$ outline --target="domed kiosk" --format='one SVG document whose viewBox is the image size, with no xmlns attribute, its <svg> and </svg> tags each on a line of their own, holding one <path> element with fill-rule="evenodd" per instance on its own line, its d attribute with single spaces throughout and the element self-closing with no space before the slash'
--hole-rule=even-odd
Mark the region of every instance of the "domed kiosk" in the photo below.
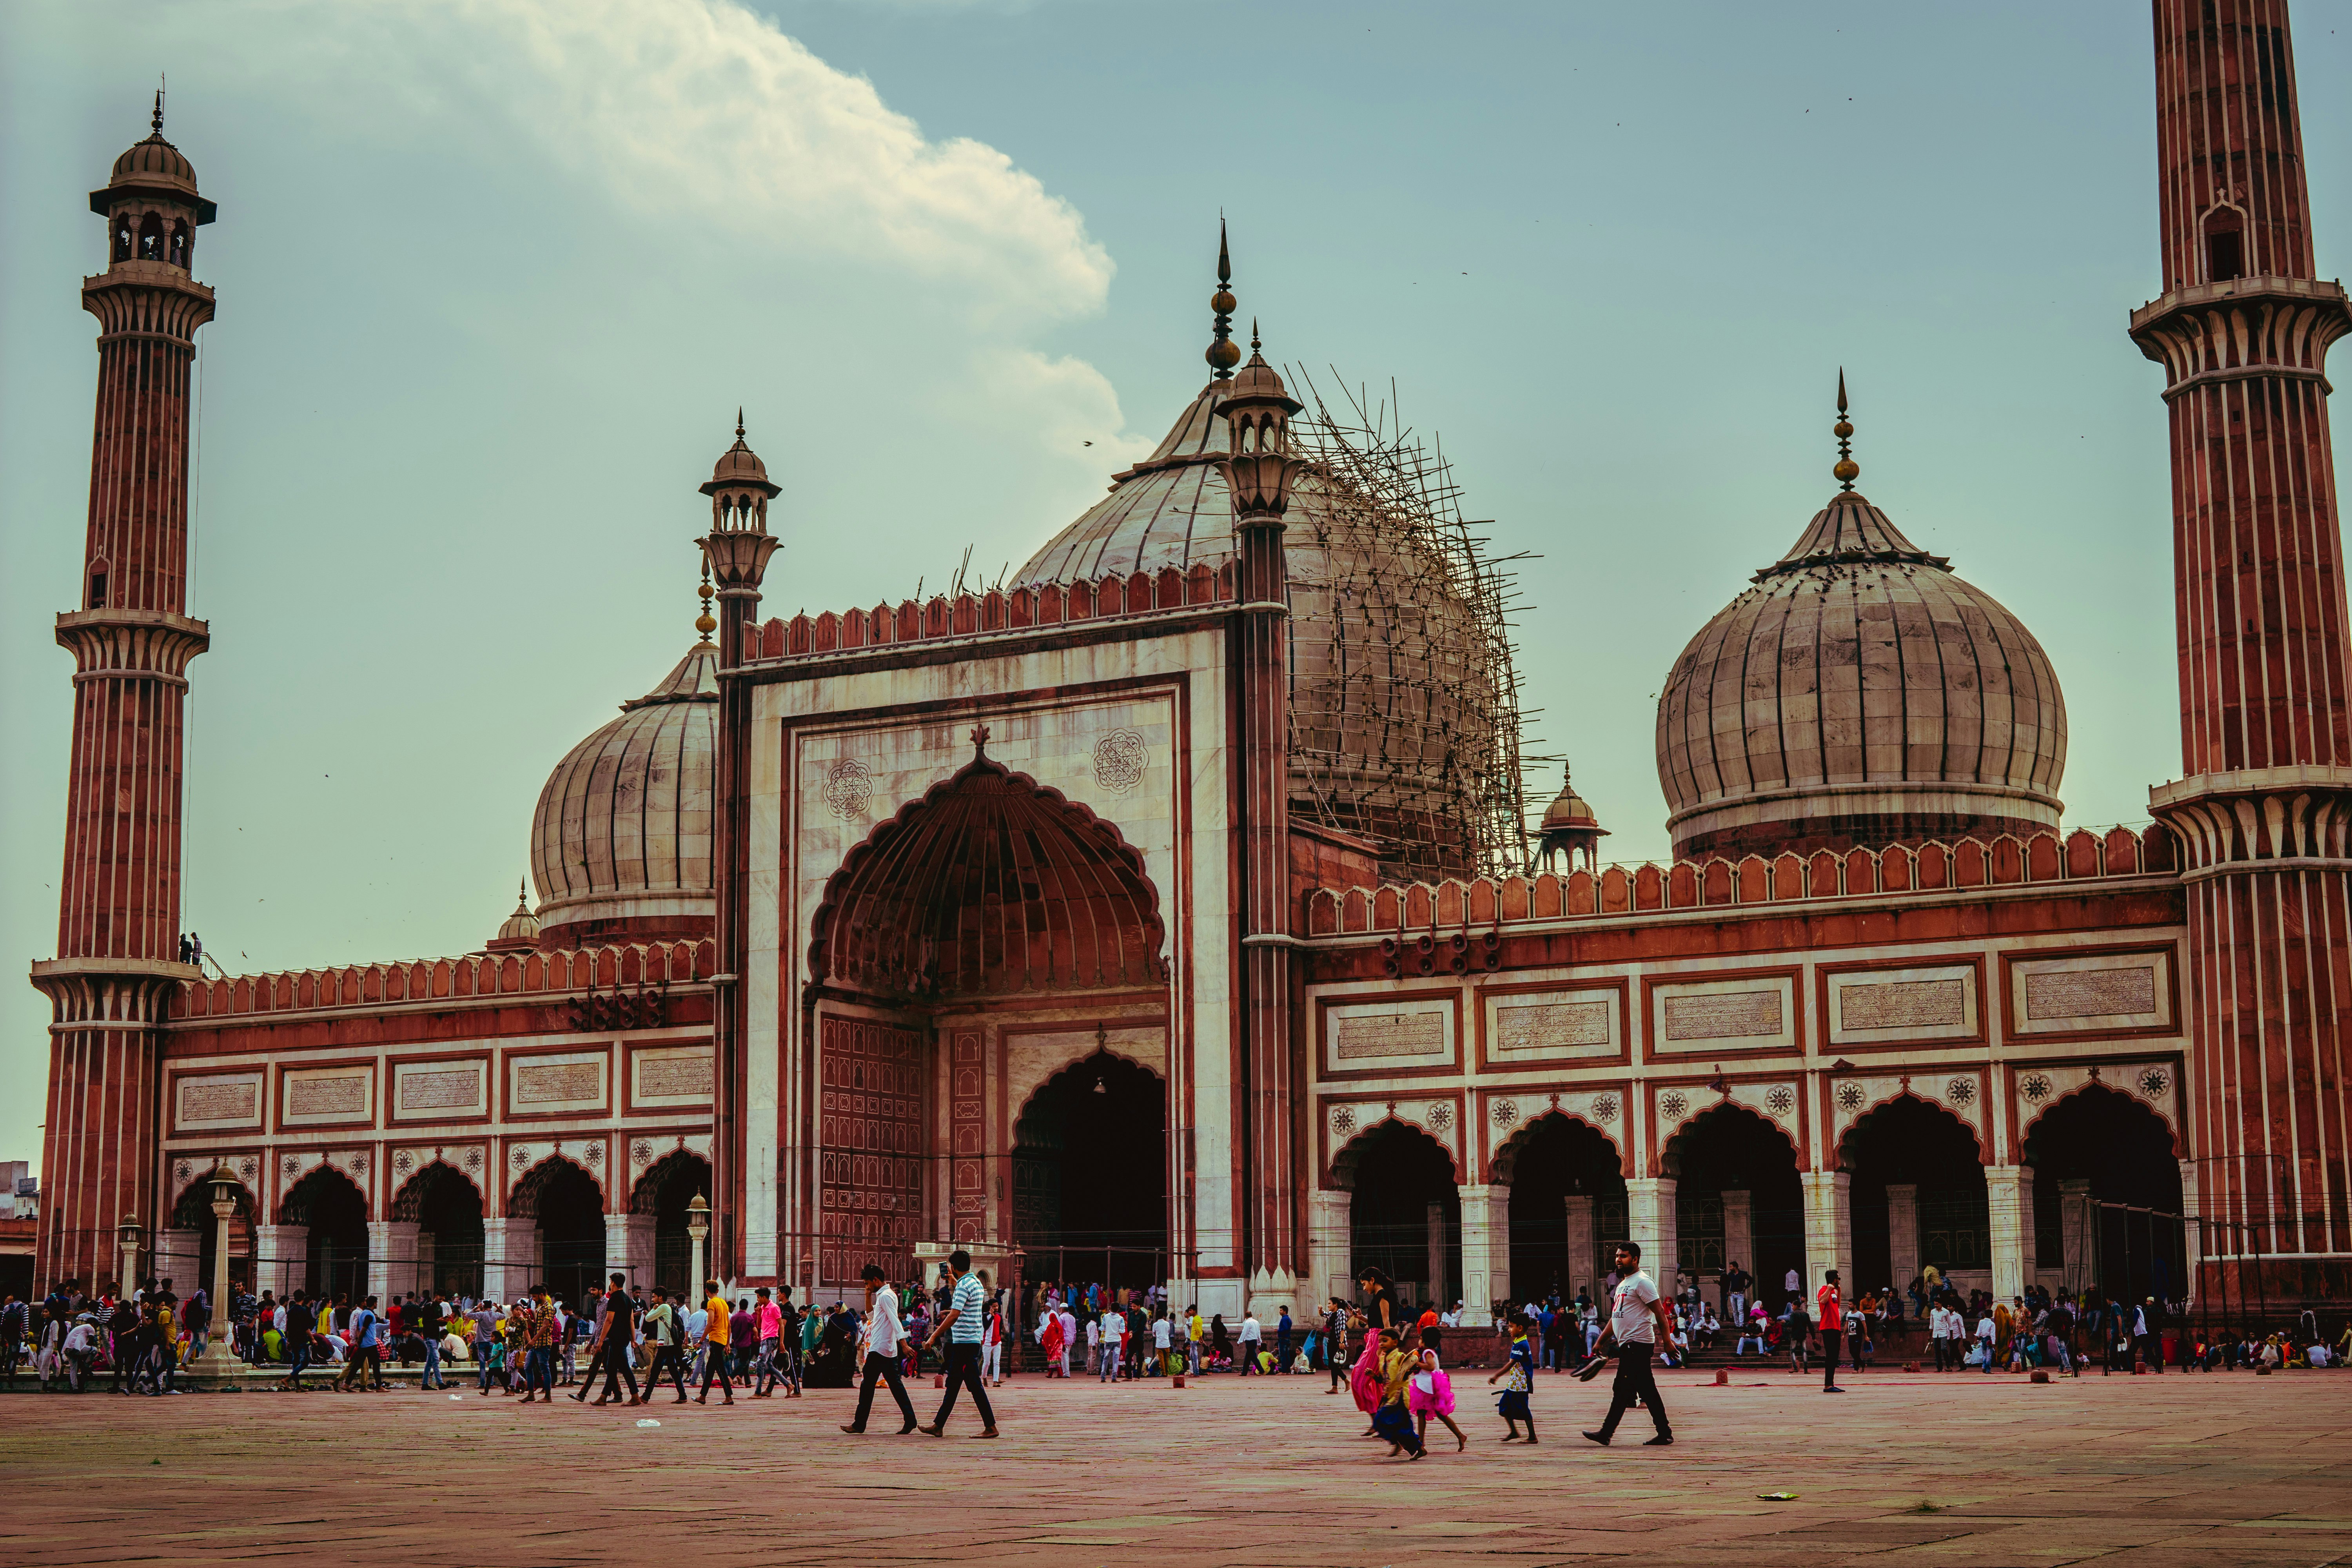
<svg viewBox="0 0 2352 1568">
<path fill-rule="evenodd" d="M 2021 623 L 1990 595 L 1951 574 L 1948 561 L 1920 549 L 1851 485 L 1859 469 L 1843 452 L 1851 434 L 1840 377 L 1840 489 L 1788 551 L 1695 637 L 1676 661 L 1659 700 L 1655 754 L 1677 858 L 1760 854 L 2036 831 L 2058 826 L 2066 735 L 2063 696 L 2044 650 Z"/>
</svg>

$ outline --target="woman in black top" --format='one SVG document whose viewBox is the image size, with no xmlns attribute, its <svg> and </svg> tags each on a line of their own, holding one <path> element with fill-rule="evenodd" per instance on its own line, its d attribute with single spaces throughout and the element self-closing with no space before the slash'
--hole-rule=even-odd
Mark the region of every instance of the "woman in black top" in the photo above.
<svg viewBox="0 0 2352 1568">
<path fill-rule="evenodd" d="M 1359 1286 L 1366 1300 L 1365 1310 L 1368 1322 L 1368 1331 L 1376 1335 L 1381 1330 L 1398 1328 L 1393 1287 L 1384 1272 L 1376 1267 L 1368 1266 L 1359 1274 Z"/>
</svg>

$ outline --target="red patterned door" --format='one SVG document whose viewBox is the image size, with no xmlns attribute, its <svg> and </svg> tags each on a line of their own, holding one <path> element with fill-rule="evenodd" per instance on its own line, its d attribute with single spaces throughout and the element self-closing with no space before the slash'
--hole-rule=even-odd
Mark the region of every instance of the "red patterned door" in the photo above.
<svg viewBox="0 0 2352 1568">
<path fill-rule="evenodd" d="M 914 1276 L 913 1246 L 921 1234 L 923 1142 L 920 1032 L 858 1018 L 825 1016 L 821 1021 L 820 1179 L 820 1279 L 828 1283 L 854 1283 L 866 1262 L 878 1262 L 895 1282 Z"/>
</svg>

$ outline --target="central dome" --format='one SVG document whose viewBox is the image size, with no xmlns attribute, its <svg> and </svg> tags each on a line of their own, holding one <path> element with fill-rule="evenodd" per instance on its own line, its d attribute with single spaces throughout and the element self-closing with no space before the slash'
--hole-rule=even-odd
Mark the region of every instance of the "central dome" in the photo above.
<svg viewBox="0 0 2352 1568">
<path fill-rule="evenodd" d="M 1498 616 L 1485 613 L 1477 561 L 1457 523 L 1432 505 L 1416 448 L 1400 439 L 1352 442 L 1313 411 L 1291 423 L 1294 451 L 1305 460 L 1286 515 L 1293 814 L 1373 842 L 1387 875 L 1425 878 L 1485 870 L 1500 856 L 1517 869 L 1517 783 L 1507 645 Z M 1217 460 L 1230 455 L 1228 429 L 1218 407 L 1238 384 L 1212 379 L 1147 458 L 1113 476 L 1111 490 L 1019 567 L 1007 586 L 1034 586 L 1224 562 L 1235 553 L 1230 490 Z"/>
<path fill-rule="evenodd" d="M 1948 562 L 1917 548 L 1859 493 L 1841 492 L 1812 521 L 1793 547 L 1701 630 L 1676 661 L 1659 700 L 1655 752 L 1677 857 L 1777 853 L 2047 829 L 2058 826 L 2066 734 L 2063 695 L 2044 651 L 2022 623 L 1989 595 L 1949 573 Z"/>
</svg>

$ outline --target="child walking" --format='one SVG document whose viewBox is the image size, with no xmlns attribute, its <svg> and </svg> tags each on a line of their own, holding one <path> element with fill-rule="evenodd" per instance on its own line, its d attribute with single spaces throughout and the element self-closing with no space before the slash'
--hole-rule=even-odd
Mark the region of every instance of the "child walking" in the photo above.
<svg viewBox="0 0 2352 1568">
<path fill-rule="evenodd" d="M 1408 1406 L 1415 1418 L 1417 1434 L 1425 1441 L 1427 1422 L 1433 1416 L 1457 1437 L 1457 1453 L 1466 1448 L 1466 1436 L 1452 1418 L 1454 1400 L 1450 1380 L 1441 1365 L 1437 1349 L 1425 1347 L 1420 1352 L 1418 1366 L 1409 1382 Z"/>
<path fill-rule="evenodd" d="M 1520 1440 L 1519 1423 L 1526 1423 L 1525 1441 L 1532 1445 L 1538 1443 L 1529 1401 L 1535 1363 L 1533 1349 L 1529 1342 L 1529 1325 L 1524 1312 L 1513 1314 L 1509 1323 L 1510 1345 L 1504 1366 L 1487 1379 L 1490 1385 L 1501 1379 L 1505 1387 L 1497 1401 L 1497 1412 L 1507 1422 L 1506 1442 Z"/>
<path fill-rule="evenodd" d="M 1399 1343 L 1394 1330 L 1382 1331 L 1381 1393 L 1380 1404 L 1373 1415 L 1374 1431 L 1390 1444 L 1389 1458 L 1403 1452 L 1415 1461 L 1427 1452 L 1407 1406 L 1408 1387 L 1419 1357 Z"/>
</svg>

